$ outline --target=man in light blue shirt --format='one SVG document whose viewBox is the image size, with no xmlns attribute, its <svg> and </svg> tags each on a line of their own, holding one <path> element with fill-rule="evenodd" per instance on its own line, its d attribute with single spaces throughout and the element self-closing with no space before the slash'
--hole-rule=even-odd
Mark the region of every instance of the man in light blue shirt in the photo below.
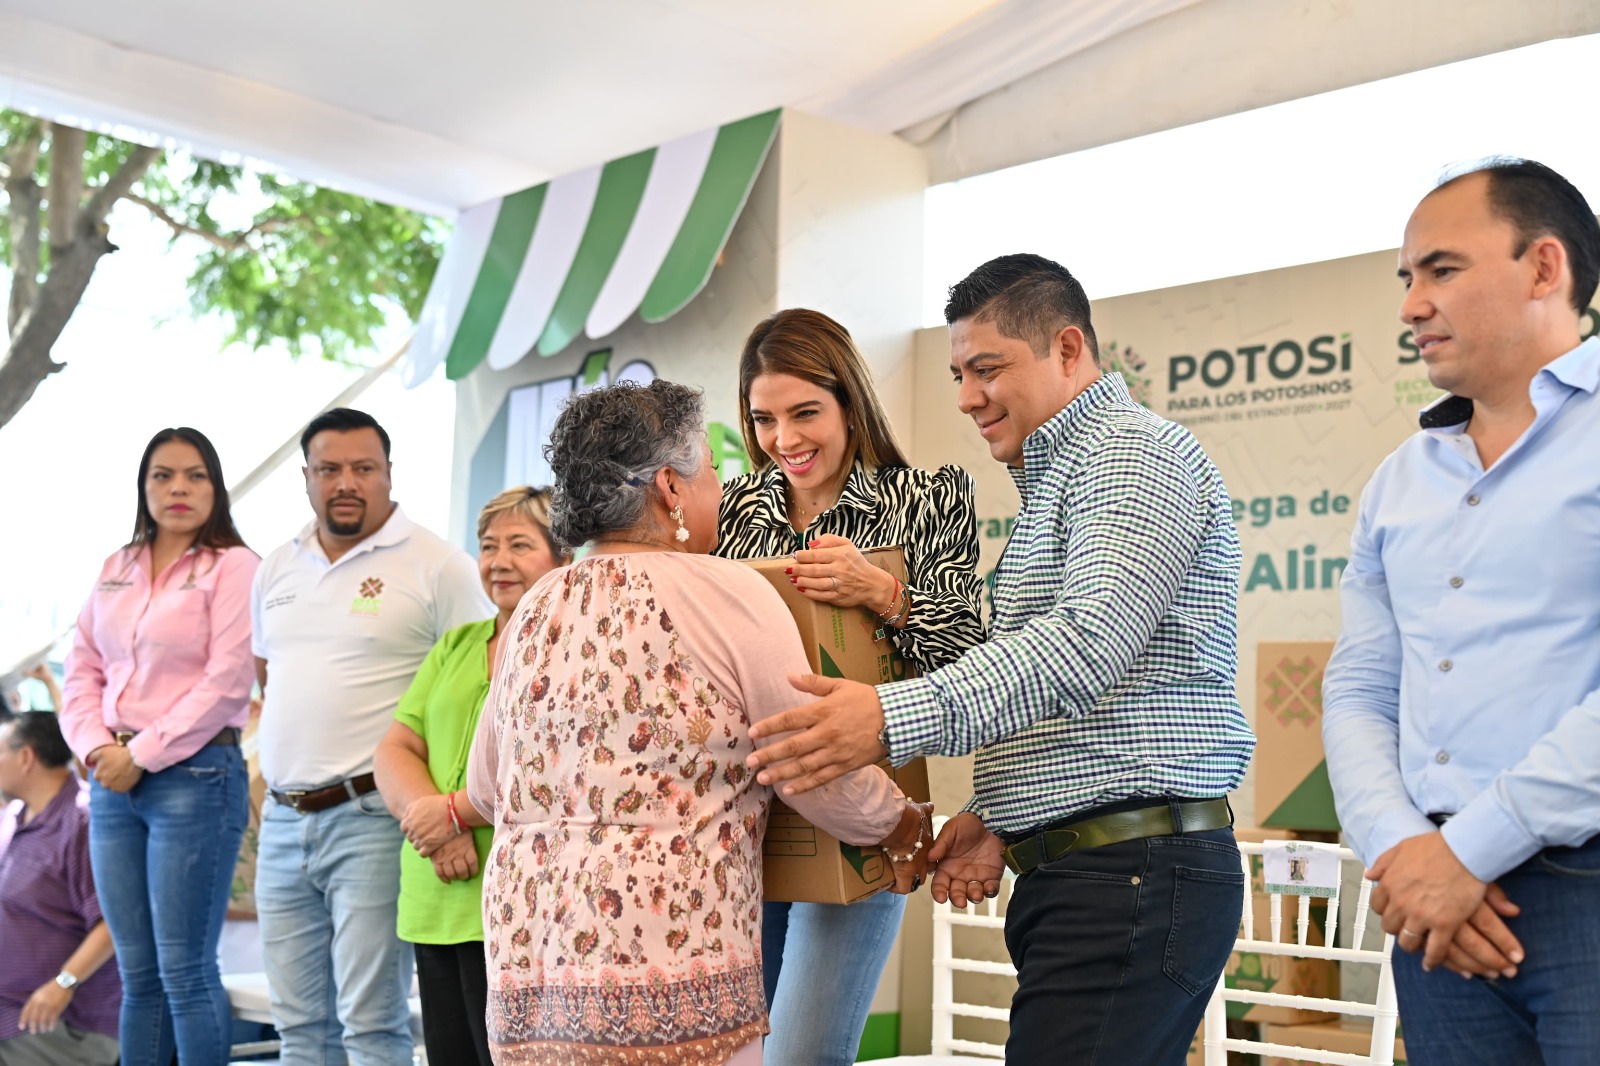
<svg viewBox="0 0 1600 1066">
<path fill-rule="evenodd" d="M 1397 940 L 1395 979 L 1412 1063 L 1592 1063 L 1600 1053 L 1600 703 L 1600 338 L 1580 342 L 1581 324 L 1600 275 L 1600 226 L 1581 194 L 1555 172 L 1528 160 L 1498 159 L 1447 180 L 1421 201 L 1408 223 L 1399 259 L 1406 292 L 1400 317 L 1411 327 L 1432 383 L 1450 393 L 1421 413 L 1421 431 L 1383 462 L 1363 496 L 1342 589 L 1343 629 L 1324 681 L 1324 742 L 1341 823 L 1377 885 L 1372 902 Z"/>
</svg>

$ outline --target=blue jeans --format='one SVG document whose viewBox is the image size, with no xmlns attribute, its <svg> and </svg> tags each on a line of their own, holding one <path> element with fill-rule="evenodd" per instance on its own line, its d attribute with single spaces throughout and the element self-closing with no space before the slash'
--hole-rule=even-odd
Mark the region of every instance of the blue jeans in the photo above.
<svg viewBox="0 0 1600 1066">
<path fill-rule="evenodd" d="M 282 1042 L 282 1061 L 300 1066 L 411 1066 L 413 1049 L 407 1000 L 414 970 L 412 950 L 396 934 L 401 831 L 375 791 L 321 812 L 302 815 L 269 799 L 263 809 L 257 871 L 256 898 L 273 1013 Z"/>
<path fill-rule="evenodd" d="M 1210 995 L 1235 943 L 1245 883 L 1231 828 L 1135 840 L 1072 853 L 1020 876 L 1015 884 L 1006 919 L 1005 939 L 1018 975 L 1005 1061 L 1015 1064 L 1069 1063 L 1075 1066 L 1182 1066 Z"/>
<path fill-rule="evenodd" d="M 1600 1060 L 1600 858 L 1600 836 L 1579 848 L 1549 848 L 1498 880 L 1510 900 L 1523 909 L 1506 923 L 1525 948 L 1526 959 L 1513 979 L 1465 979 L 1441 967 L 1428 974 L 1421 970 L 1421 955 L 1394 950 L 1393 965 L 1408 1060 L 1414 1066 L 1453 1066 L 1458 1063 L 1493 1063 L 1497 1066 L 1588 1066 Z"/>
<path fill-rule="evenodd" d="M 128 1066 L 167 1066 L 176 1050 L 181 1066 L 213 1066 L 227 1061 L 232 1015 L 218 969 L 218 944 L 248 811 L 246 769 L 238 746 L 207 746 L 185 761 L 143 777 L 129 793 L 114 793 L 95 782 L 91 784 L 90 850 L 97 894 L 113 941 L 123 989 L 119 1028 L 122 1062 Z"/>
<path fill-rule="evenodd" d="M 764 1066 L 847 1066 L 855 1061 L 866 1021 L 886 960 L 899 930 L 906 897 L 885 891 L 854 904 L 765 903 L 763 913 L 763 970 L 772 1031 L 764 1046 Z"/>
</svg>

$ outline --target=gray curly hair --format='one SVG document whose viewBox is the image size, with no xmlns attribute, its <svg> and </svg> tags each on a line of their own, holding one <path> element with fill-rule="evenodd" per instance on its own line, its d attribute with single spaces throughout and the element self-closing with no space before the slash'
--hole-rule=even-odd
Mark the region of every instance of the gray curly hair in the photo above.
<svg viewBox="0 0 1600 1066">
<path fill-rule="evenodd" d="M 626 381 L 574 395 L 564 405 L 543 452 L 555 478 L 550 511 L 550 530 L 558 541 L 572 549 L 600 536 L 625 532 L 636 527 L 643 518 L 647 501 L 655 492 L 655 473 L 667 466 L 691 481 L 704 471 L 704 422 L 702 393 L 698 390 L 658 378 L 645 386 Z"/>
</svg>

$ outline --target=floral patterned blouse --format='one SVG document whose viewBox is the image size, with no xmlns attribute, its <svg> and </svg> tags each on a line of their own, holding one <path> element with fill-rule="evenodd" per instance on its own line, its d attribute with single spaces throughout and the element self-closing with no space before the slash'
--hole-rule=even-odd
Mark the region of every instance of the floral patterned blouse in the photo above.
<svg viewBox="0 0 1600 1066">
<path fill-rule="evenodd" d="M 787 675 L 807 672 L 801 642 L 781 599 L 765 580 L 742 564 L 703 556 L 663 552 L 591 556 L 541 578 L 513 615 L 472 751 L 468 777 L 469 798 L 493 821 L 494 840 L 484 872 L 483 911 L 488 973 L 488 1032 L 495 1063 L 551 1065 L 724 1064 L 767 1030 L 760 955 L 761 842 L 772 792 L 746 768 L 752 722 L 809 700 L 788 686 Z M 871 767 L 793 800 L 796 810 L 848 843 L 873 844 L 894 830 L 904 801 L 887 777 Z"/>
</svg>

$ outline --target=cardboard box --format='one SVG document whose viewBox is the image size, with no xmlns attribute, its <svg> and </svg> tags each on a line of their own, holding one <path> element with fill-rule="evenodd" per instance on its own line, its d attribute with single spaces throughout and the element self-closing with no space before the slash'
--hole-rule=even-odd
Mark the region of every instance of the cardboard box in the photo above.
<svg viewBox="0 0 1600 1066">
<path fill-rule="evenodd" d="M 794 564 L 791 556 L 743 561 L 768 580 L 779 593 L 799 629 L 811 670 L 821 676 L 844 678 L 874 685 L 918 676 L 914 667 L 904 660 L 884 633 L 886 628 L 882 620 L 865 608 L 840 608 L 810 600 L 793 585 L 784 570 Z M 907 577 L 902 550 L 898 547 L 868 548 L 861 552 L 868 562 L 906 582 Z"/>
<path fill-rule="evenodd" d="M 877 893 L 893 883 L 893 873 L 879 848 L 846 845 L 815 826 L 780 801 L 773 800 L 764 845 L 764 894 L 769 901 L 851 903 Z M 843 609 L 807 599 L 789 581 L 784 569 L 792 564 L 791 556 L 745 561 L 776 588 L 796 622 L 813 673 L 876 684 L 917 676 L 915 668 L 903 659 L 885 633 L 884 623 L 864 607 Z M 930 797 L 926 765 L 921 759 L 896 769 L 882 764 L 908 796 L 924 803 Z M 905 581 L 906 575 L 901 548 L 864 549 L 868 561 Z"/>
<path fill-rule="evenodd" d="M 1369 1054 L 1371 1035 L 1370 1021 L 1363 1019 L 1345 1019 L 1342 1021 L 1290 1026 L 1270 1025 L 1265 1028 L 1266 1042 L 1358 1055 Z M 1312 1066 L 1307 1059 L 1267 1056 L 1265 1066 Z M 1406 1058 L 1403 1041 L 1397 1034 L 1394 1051 L 1395 1066 L 1405 1066 Z"/>
<path fill-rule="evenodd" d="M 893 885 L 893 872 L 881 849 L 845 844 L 821 830 L 776 798 L 771 806 L 763 849 L 764 898 L 771 901 L 794 902 L 849 903 L 864 899 Z M 887 762 L 879 764 L 908 796 L 926 803 L 928 795 L 928 781 L 925 761 L 916 760 L 901 768 L 891 768 Z"/>
<path fill-rule="evenodd" d="M 1339 963 L 1329 960 L 1295 958 L 1251 952 L 1233 952 L 1223 973 L 1227 987 L 1335 999 L 1340 992 Z M 1230 1021 L 1237 1020 L 1293 1025 L 1335 1019 L 1333 1013 L 1295 1008 L 1231 1002 L 1226 1005 Z M 1265 893 L 1261 857 L 1252 855 L 1250 885 L 1252 893 L 1253 939 L 1271 941 L 1271 896 Z M 1256 843 L 1274 839 L 1313 839 L 1326 834 L 1237 826 L 1233 830 L 1238 841 Z M 1298 897 L 1280 897 L 1280 941 L 1290 943 L 1298 941 Z M 1320 946 L 1327 942 L 1327 899 L 1313 899 L 1307 943 Z"/>
<path fill-rule="evenodd" d="M 1257 820 L 1262 827 L 1335 832 L 1339 828 L 1322 742 L 1322 677 L 1334 644 L 1330 641 L 1288 643 L 1264 642 L 1257 644 L 1256 730 L 1257 744 L 1254 761 Z"/>
</svg>

